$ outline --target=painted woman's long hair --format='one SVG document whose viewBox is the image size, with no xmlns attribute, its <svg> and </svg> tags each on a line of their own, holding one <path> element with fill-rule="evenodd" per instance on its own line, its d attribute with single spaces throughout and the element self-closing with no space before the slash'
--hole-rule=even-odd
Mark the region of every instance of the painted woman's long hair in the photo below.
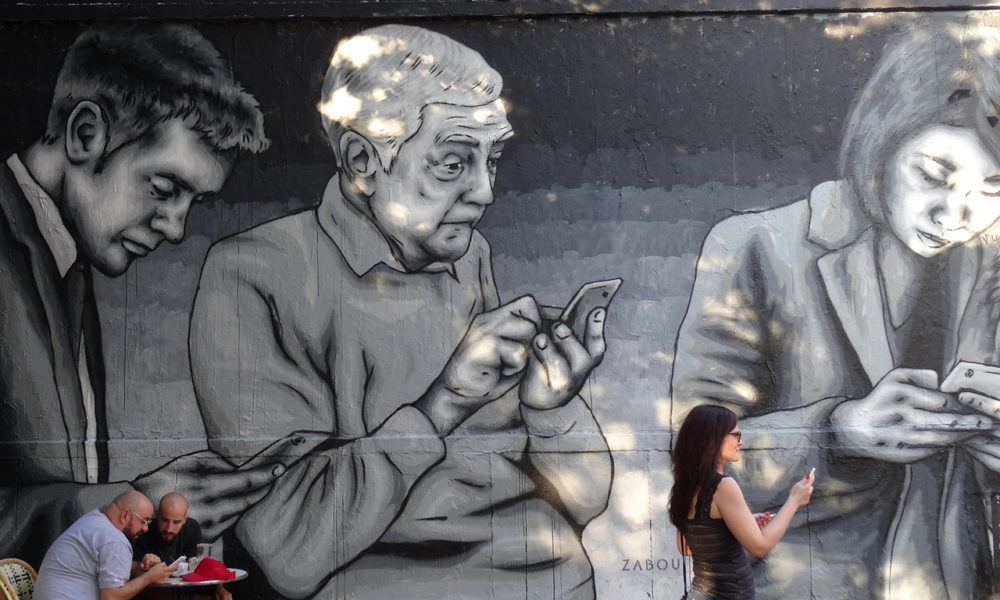
<svg viewBox="0 0 1000 600">
<path fill-rule="evenodd" d="M 914 20 L 906 33 L 892 40 L 856 99 L 845 124 L 838 168 L 841 177 L 849 182 L 874 223 L 886 223 L 883 188 L 887 159 L 910 136 L 932 125 L 960 127 L 976 133 L 986 148 L 1000 161 L 1000 34 L 995 28 L 967 19 Z"/>
<path fill-rule="evenodd" d="M 717 471 L 719 456 L 724 439 L 737 425 L 737 415 L 727 408 L 714 405 L 699 405 L 691 410 L 680 427 L 671 456 L 674 480 L 668 507 L 671 522 L 682 534 L 686 532 L 687 517 L 697 493 L 710 485 Z"/>
</svg>

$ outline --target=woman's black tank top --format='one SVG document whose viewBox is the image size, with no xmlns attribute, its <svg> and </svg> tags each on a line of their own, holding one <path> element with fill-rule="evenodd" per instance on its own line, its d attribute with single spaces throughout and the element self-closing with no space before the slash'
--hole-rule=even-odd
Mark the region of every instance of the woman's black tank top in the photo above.
<svg viewBox="0 0 1000 600">
<path fill-rule="evenodd" d="M 745 550 L 732 534 L 723 520 L 710 518 L 711 503 L 720 481 L 726 476 L 717 473 L 709 488 L 701 491 L 696 504 L 694 518 L 688 520 L 685 538 L 692 553 L 694 575 L 692 588 L 715 600 L 754 600 L 755 596 L 753 573 Z"/>
</svg>

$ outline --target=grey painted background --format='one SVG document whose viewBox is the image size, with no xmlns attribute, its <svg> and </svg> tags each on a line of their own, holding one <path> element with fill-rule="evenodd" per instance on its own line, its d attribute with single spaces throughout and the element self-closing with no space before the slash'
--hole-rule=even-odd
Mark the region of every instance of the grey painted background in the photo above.
<svg viewBox="0 0 1000 600">
<path fill-rule="evenodd" d="M 563 305 L 582 282 L 619 276 L 625 281 L 608 314 L 608 353 L 585 392 L 614 453 L 615 473 L 609 510 L 587 527 L 583 538 L 595 568 L 598 598 L 671 598 L 680 595 L 679 561 L 665 509 L 669 487 L 669 388 L 674 340 L 690 294 L 697 254 L 710 226 L 735 212 L 777 206 L 801 198 L 815 184 L 833 178 L 841 128 L 853 96 L 869 74 L 887 36 L 914 19 L 934 18 L 935 14 L 907 11 L 810 14 L 657 14 L 640 8 L 633 14 L 540 15 L 530 18 L 506 17 L 428 18 L 415 22 L 476 48 L 503 76 L 510 120 L 517 133 L 500 162 L 495 202 L 479 228 L 492 244 L 496 279 L 503 301 L 530 293 L 546 304 Z M 374 24 L 373 20 L 216 20 L 193 23 L 230 60 L 237 76 L 260 102 L 273 146 L 261 156 L 243 157 L 219 198 L 191 209 L 185 243 L 162 249 L 134 265 L 124 277 L 97 281 L 105 347 L 113 480 L 131 478 L 183 452 L 205 447 L 204 436 L 190 380 L 186 340 L 188 314 L 208 245 L 225 236 L 316 203 L 334 165 L 316 109 L 323 74 L 336 40 Z M 0 80 L 4 81 L 5 132 L 0 141 L 4 157 L 30 143 L 42 126 L 60 57 L 81 28 L 76 23 L 27 21 L 0 23 Z M 989 10 L 969 15 L 1000 23 Z M 407 22 L 404 15 L 393 14 L 392 22 Z"/>
</svg>

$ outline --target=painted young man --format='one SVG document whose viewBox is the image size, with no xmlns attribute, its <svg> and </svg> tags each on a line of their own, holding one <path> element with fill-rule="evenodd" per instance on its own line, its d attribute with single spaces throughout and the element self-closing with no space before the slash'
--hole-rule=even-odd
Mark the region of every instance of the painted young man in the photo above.
<svg viewBox="0 0 1000 600">
<path fill-rule="evenodd" d="M 176 243 L 182 240 L 190 205 L 220 191 L 240 151 L 259 152 L 267 146 L 257 102 L 243 90 L 211 44 L 190 27 L 175 26 L 90 29 L 79 36 L 67 54 L 58 78 L 45 134 L 27 148 L 9 157 L 0 170 L 0 420 L 4 425 L 0 434 L 0 553 L 38 562 L 46 546 L 73 518 L 102 498 L 129 489 L 129 483 L 109 483 L 101 332 L 91 284 L 91 269 L 116 277 L 164 241 Z M 189 496 L 213 498 L 212 526 L 221 528 L 230 516 L 265 492 L 266 475 L 225 472 L 226 464 L 216 456 L 193 456 L 134 482 L 134 486 L 156 496 L 175 488 L 190 488 Z M 252 493 L 229 495 L 231 489 L 247 489 Z"/>
<path fill-rule="evenodd" d="M 500 95 L 502 79 L 476 52 L 444 36 L 420 28 L 390 25 L 363 32 L 339 44 L 325 79 L 321 109 L 339 169 L 316 209 L 285 217 L 216 244 L 206 260 L 193 312 L 190 342 L 194 383 L 213 450 L 241 455 L 258 452 L 286 457 L 290 465 L 265 499 L 241 519 L 234 532 L 279 594 L 289 597 L 526 597 L 593 598 L 593 571 L 580 539 L 583 526 L 606 508 L 611 480 L 611 456 L 588 404 L 576 393 L 604 354 L 604 310 L 593 310 L 581 340 L 564 323 L 543 327 L 535 300 L 526 296 L 502 305 L 493 279 L 489 244 L 475 228 L 492 198 L 497 161 L 512 132 Z M 321 445 L 295 444 L 297 432 L 320 431 Z"/>
</svg>

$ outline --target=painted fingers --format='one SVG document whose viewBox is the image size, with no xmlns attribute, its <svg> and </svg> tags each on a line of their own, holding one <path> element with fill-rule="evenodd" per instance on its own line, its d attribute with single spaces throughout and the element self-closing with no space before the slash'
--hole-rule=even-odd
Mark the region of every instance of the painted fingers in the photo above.
<svg viewBox="0 0 1000 600">
<path fill-rule="evenodd" d="M 583 340 L 577 339 L 565 323 L 557 322 L 552 326 L 551 335 L 543 332 L 535 336 L 532 342 L 532 353 L 519 389 L 521 403 L 533 409 L 545 410 L 565 405 L 578 392 L 589 373 L 602 361 L 606 348 L 604 336 L 605 310 L 599 307 L 589 314 Z"/>
</svg>

